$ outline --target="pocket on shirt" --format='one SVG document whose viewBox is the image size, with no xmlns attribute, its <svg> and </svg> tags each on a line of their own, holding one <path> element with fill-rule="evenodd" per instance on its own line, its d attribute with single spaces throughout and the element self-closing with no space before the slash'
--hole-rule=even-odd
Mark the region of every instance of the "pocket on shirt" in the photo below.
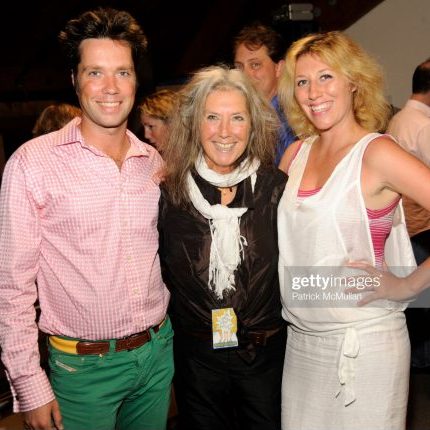
<svg viewBox="0 0 430 430">
<path fill-rule="evenodd" d="M 137 232 L 141 229 L 148 230 L 156 230 L 158 219 L 159 201 L 161 193 L 159 186 L 151 180 L 150 180 L 138 187 L 128 189 L 129 211 L 130 218 L 135 220 L 133 224 L 136 228 Z"/>
</svg>

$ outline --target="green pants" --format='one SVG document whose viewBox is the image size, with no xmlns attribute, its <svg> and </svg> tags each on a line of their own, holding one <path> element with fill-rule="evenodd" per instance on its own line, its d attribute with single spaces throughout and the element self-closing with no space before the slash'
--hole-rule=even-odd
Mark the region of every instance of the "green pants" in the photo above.
<svg viewBox="0 0 430 430">
<path fill-rule="evenodd" d="M 141 347 L 128 351 L 114 352 L 112 343 L 110 352 L 103 355 L 74 355 L 61 352 L 49 346 L 50 379 L 61 410 L 65 430 L 165 430 L 170 401 L 171 383 L 173 375 L 173 360 L 172 343 L 173 333 L 170 321 L 166 321 L 156 334 L 151 330 L 152 339 Z"/>
</svg>

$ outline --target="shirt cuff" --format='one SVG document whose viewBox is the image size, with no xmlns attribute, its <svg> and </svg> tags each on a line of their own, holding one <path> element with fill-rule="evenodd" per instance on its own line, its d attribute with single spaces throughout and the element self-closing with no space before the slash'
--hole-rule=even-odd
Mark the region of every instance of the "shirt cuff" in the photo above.
<svg viewBox="0 0 430 430">
<path fill-rule="evenodd" d="M 19 380 L 15 380 L 11 386 L 11 390 L 13 397 L 13 412 L 23 412 L 35 409 L 48 403 L 55 399 L 55 396 L 45 371 L 41 371 L 41 372 L 28 378 L 22 378 Z"/>
</svg>

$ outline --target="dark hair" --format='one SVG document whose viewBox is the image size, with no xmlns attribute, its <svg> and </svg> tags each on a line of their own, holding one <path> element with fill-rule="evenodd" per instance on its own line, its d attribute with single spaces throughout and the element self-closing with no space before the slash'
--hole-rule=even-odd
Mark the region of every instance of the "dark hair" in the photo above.
<svg viewBox="0 0 430 430">
<path fill-rule="evenodd" d="M 286 48 L 285 42 L 279 33 L 270 27 L 267 26 L 260 23 L 254 23 L 243 28 L 234 39 L 234 51 L 236 51 L 239 45 L 243 44 L 250 50 L 256 50 L 264 46 L 266 47 L 269 56 L 273 62 L 277 63 L 283 59 L 285 54 Z"/>
<path fill-rule="evenodd" d="M 32 132 L 33 136 L 35 137 L 58 130 L 64 126 L 74 118 L 81 115 L 81 109 L 73 105 L 65 103 L 60 103 L 58 104 L 53 104 L 48 106 L 42 111 L 37 119 Z"/>
<path fill-rule="evenodd" d="M 81 42 L 87 39 L 101 39 L 103 38 L 126 42 L 130 45 L 135 68 L 139 67 L 141 58 L 147 47 L 147 39 L 142 29 L 135 19 L 127 11 L 121 11 L 111 8 L 100 8 L 94 10 L 85 12 L 76 18 L 69 20 L 66 25 L 63 31 L 59 32 L 59 41 L 67 60 L 70 69 L 75 73 L 80 60 L 80 46 Z"/>
<path fill-rule="evenodd" d="M 418 65 L 414 72 L 412 80 L 412 92 L 415 94 L 425 93 L 430 91 L 430 58 Z"/>
</svg>

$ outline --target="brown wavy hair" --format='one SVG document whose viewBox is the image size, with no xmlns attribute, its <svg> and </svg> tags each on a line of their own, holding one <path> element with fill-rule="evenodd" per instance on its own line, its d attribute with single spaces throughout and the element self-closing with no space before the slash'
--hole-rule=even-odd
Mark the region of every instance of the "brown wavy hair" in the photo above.
<svg viewBox="0 0 430 430">
<path fill-rule="evenodd" d="M 56 104 L 52 104 L 46 107 L 40 114 L 36 121 L 32 131 L 33 136 L 35 137 L 55 131 L 60 129 L 77 116 L 81 116 L 82 112 L 81 109 L 73 105 L 66 103 L 60 103 Z"/>
</svg>

